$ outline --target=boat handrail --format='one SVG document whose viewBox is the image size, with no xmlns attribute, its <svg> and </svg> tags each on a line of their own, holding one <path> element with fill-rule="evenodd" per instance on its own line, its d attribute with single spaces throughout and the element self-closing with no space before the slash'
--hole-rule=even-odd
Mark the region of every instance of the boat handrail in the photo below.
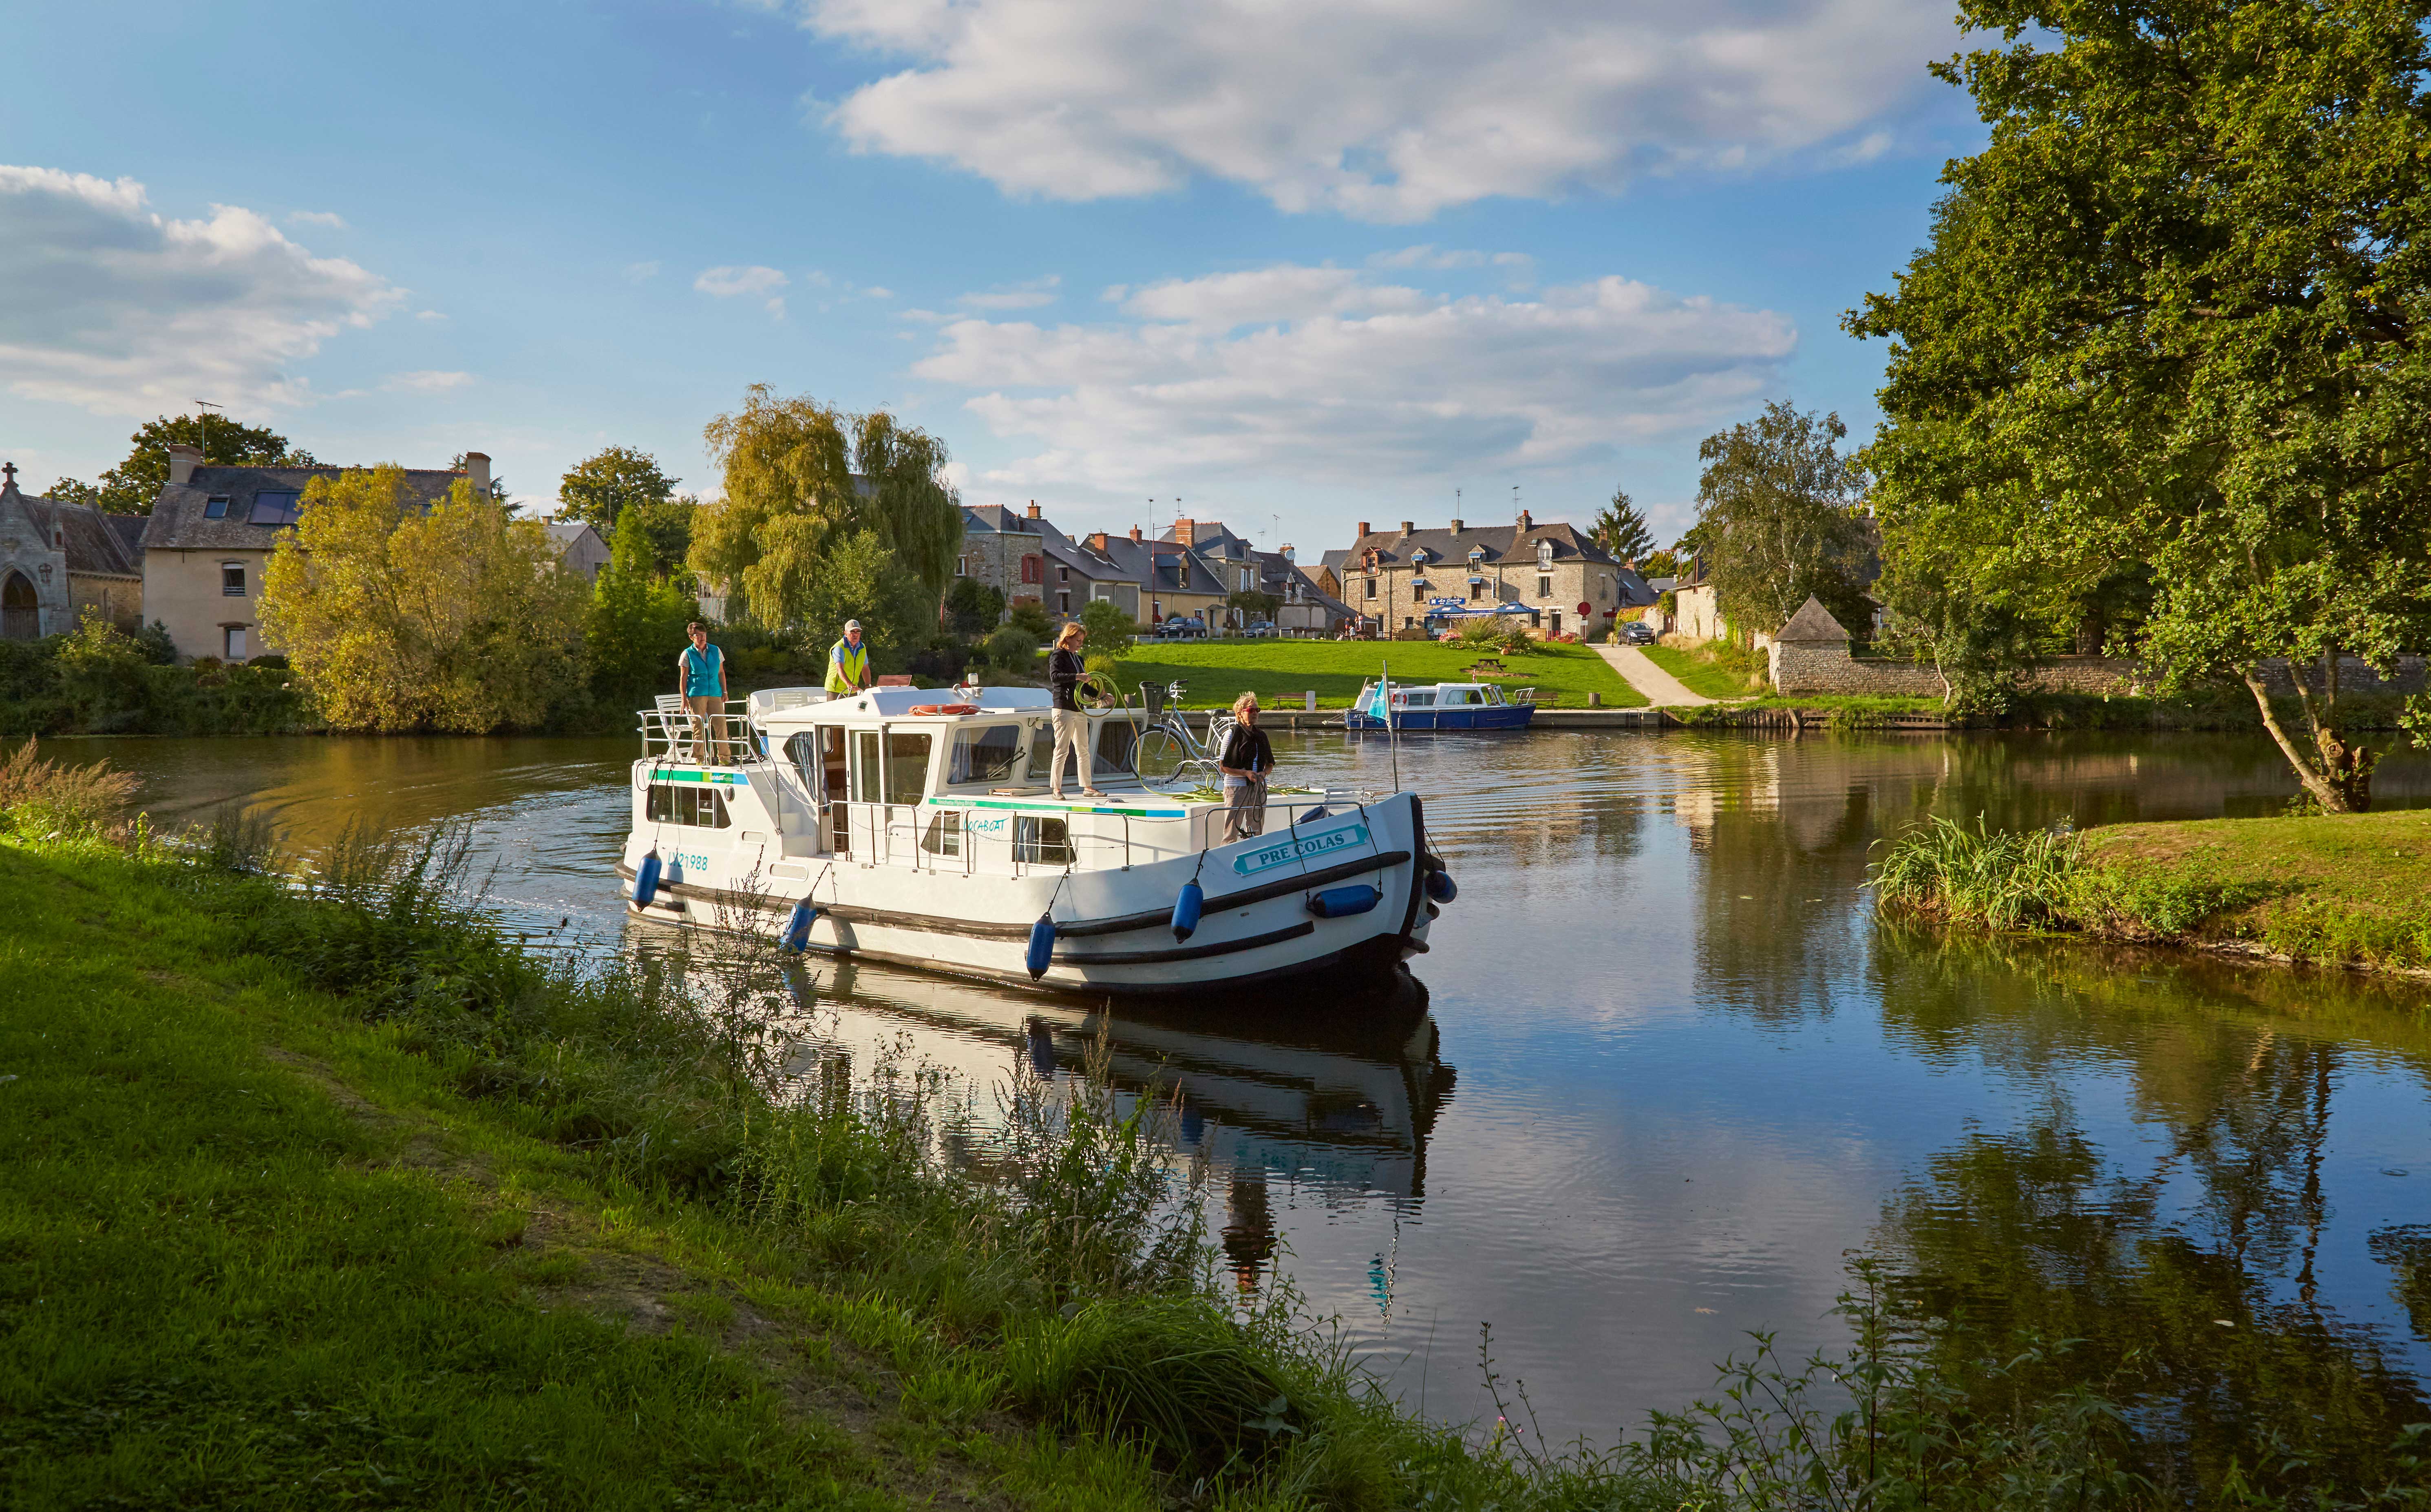
<svg viewBox="0 0 2431 1512">
<path fill-rule="evenodd" d="M 746 699 L 722 699 L 720 713 L 706 717 L 722 723 L 723 731 L 713 728 L 705 732 L 710 749 L 704 753 L 693 731 L 694 716 L 679 695 L 658 695 L 653 706 L 638 712 L 645 761 L 683 761 L 710 766 L 735 765 L 760 757 L 761 737 Z"/>
</svg>

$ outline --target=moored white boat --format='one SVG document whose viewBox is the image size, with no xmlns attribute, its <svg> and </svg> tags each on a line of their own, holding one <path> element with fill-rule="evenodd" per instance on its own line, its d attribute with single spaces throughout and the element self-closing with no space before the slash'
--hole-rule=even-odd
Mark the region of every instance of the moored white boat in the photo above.
<svg viewBox="0 0 2431 1512">
<path fill-rule="evenodd" d="M 1369 681 L 1346 714 L 1346 726 L 1352 730 L 1385 731 L 1389 713 L 1391 727 L 1404 731 L 1445 730 L 1523 730 L 1529 727 L 1536 709 L 1533 687 L 1518 689 L 1509 697 L 1499 684 L 1481 682 L 1445 682 L 1433 684 L 1389 683 L 1388 701 L 1380 701 L 1378 682 Z"/>
<path fill-rule="evenodd" d="M 1335 970 L 1373 978 L 1422 950 L 1436 898 L 1450 899 L 1450 877 L 1426 850 L 1421 806 L 1414 794 L 1274 793 L 1263 836 L 1223 844 L 1224 806 L 1204 795 L 1158 793 L 1128 769 L 1142 717 L 1136 710 L 1091 713 L 1090 741 L 1104 798 L 1049 795 L 1049 696 L 1034 688 L 981 688 L 959 705 L 945 692 L 885 688 L 835 700 L 810 689 L 763 690 L 729 716 L 729 747 L 700 752 L 676 712 L 644 712 L 645 754 L 631 767 L 632 827 L 619 868 L 634 913 L 702 927 L 758 932 L 810 951 L 849 955 L 1001 983 L 1093 993 L 1167 994 Z M 1177 916 L 1177 904 L 1195 889 L 1196 919 Z"/>
</svg>

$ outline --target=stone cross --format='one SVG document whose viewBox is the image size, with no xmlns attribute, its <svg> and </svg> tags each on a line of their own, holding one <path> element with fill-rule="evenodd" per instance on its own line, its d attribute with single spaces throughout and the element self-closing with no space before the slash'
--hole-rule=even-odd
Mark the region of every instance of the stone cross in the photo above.
<svg viewBox="0 0 2431 1512">
<path fill-rule="evenodd" d="M 0 473 L 5 475 L 6 481 L 5 486 L 13 489 L 17 469 L 13 462 L 0 464 Z"/>
</svg>

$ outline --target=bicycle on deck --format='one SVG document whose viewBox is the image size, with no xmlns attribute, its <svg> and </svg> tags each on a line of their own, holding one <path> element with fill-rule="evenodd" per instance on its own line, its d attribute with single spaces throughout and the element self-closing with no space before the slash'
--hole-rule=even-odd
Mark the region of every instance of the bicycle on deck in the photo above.
<svg viewBox="0 0 2431 1512">
<path fill-rule="evenodd" d="M 1132 768 L 1146 787 L 1165 792 L 1203 786 L 1219 788 L 1222 781 L 1216 757 L 1236 722 L 1228 713 L 1212 715 L 1205 743 L 1196 738 L 1178 706 L 1186 690 L 1183 682 L 1177 680 L 1161 689 L 1148 682 L 1139 685 L 1147 722 L 1132 751 Z"/>
</svg>

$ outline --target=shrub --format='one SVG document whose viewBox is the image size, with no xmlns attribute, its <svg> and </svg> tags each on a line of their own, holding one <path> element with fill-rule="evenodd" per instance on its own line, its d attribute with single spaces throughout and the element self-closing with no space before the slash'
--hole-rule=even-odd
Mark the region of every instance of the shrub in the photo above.
<svg viewBox="0 0 2431 1512">
<path fill-rule="evenodd" d="M 1087 633 L 1087 647 L 1092 653 L 1117 659 L 1129 653 L 1133 645 L 1135 628 L 1132 616 L 1110 600 L 1093 600 L 1084 606 L 1078 617 Z"/>
<path fill-rule="evenodd" d="M 107 835 L 119 829 L 130 809 L 141 783 L 132 774 L 114 770 L 102 762 L 77 766 L 39 758 L 37 740 L 29 738 L 0 764 L 0 827 L 29 836 L 45 837 L 56 834 L 75 837 Z"/>
<path fill-rule="evenodd" d="M 992 665 L 1011 673 L 1026 676 L 1034 674 L 1036 652 L 1043 638 L 1016 621 L 1000 627 L 987 638 L 984 647 L 987 662 Z"/>
<path fill-rule="evenodd" d="M 1015 605 L 1011 611 L 1007 622 L 1031 633 L 1033 646 L 1046 643 L 1052 635 L 1054 629 L 1053 621 L 1042 605 L 1033 600 Z"/>
</svg>

